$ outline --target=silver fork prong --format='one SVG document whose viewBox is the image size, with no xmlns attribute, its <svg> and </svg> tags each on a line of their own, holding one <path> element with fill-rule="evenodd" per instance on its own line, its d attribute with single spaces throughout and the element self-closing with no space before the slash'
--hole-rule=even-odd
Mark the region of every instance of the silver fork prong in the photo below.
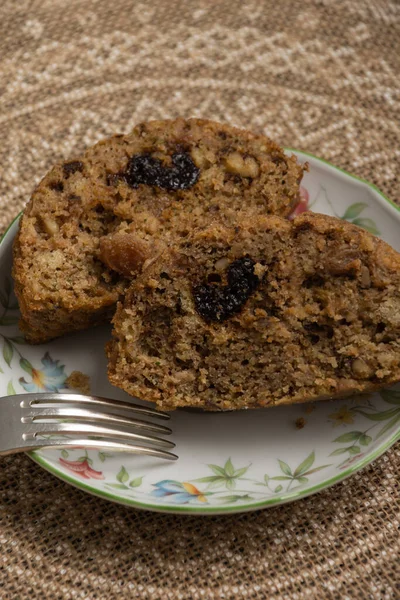
<svg viewBox="0 0 400 600">
<path fill-rule="evenodd" d="M 152 423 L 138 419 L 124 416 L 110 412 L 100 412 L 83 408 L 71 407 L 48 407 L 39 404 L 28 407 L 29 408 L 22 418 L 22 422 L 29 423 L 42 419 L 72 419 L 81 421 L 87 421 L 104 422 L 138 428 L 147 431 L 168 435 L 172 433 L 171 429 L 162 425 Z"/>
<path fill-rule="evenodd" d="M 29 394 L 29 401 L 24 394 L 20 394 L 21 401 L 31 406 L 39 404 L 60 403 L 93 405 L 126 410 L 146 416 L 167 420 L 170 419 L 170 415 L 162 412 L 126 401 L 122 401 L 95 396 L 87 396 L 79 394 L 55 393 L 46 393 Z"/>
<path fill-rule="evenodd" d="M 53 439 L 36 439 L 27 441 L 22 445 L 15 447 L 8 452 L 1 453 L 4 455 L 19 452 L 25 452 L 29 450 L 39 450 L 55 448 L 60 449 L 67 448 L 71 449 L 81 447 L 96 449 L 105 449 L 116 452 L 124 452 L 151 456 L 171 460 L 177 460 L 178 456 L 165 450 L 159 450 L 154 448 L 127 443 L 106 440 L 82 439 L 79 438 L 67 440 Z"/>
<path fill-rule="evenodd" d="M 0 399 L 0 456 L 20 452 L 44 448 L 107 448 L 117 451 L 129 452 L 174 460 L 179 457 L 167 451 L 176 445 L 162 436 L 172 433 L 170 429 L 135 417 L 134 413 L 169 419 L 169 415 L 127 403 L 78 394 L 36 393 L 9 395 Z"/>
<path fill-rule="evenodd" d="M 113 439 L 117 438 L 154 444 L 165 447 L 172 448 L 176 446 L 173 442 L 153 436 L 149 436 L 125 430 L 119 429 L 115 427 L 107 427 L 88 423 L 76 422 L 69 422 L 67 423 L 30 423 L 28 431 L 24 432 L 22 436 L 24 440 L 31 440 L 36 438 L 41 435 L 77 435 L 100 436 L 105 439 Z"/>
</svg>

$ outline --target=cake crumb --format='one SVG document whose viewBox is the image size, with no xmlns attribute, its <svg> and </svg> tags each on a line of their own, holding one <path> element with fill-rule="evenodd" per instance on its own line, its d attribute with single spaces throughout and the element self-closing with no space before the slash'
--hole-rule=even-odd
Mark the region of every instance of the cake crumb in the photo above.
<svg viewBox="0 0 400 600">
<path fill-rule="evenodd" d="M 79 371 L 73 371 L 66 380 L 66 384 L 68 388 L 75 390 L 83 394 L 90 394 L 91 390 L 90 389 L 90 380 L 89 376 Z"/>
<path fill-rule="evenodd" d="M 305 410 L 306 414 L 310 414 L 314 411 L 316 407 L 314 403 L 310 403 L 312 404 L 308 404 L 305 406 Z"/>
<path fill-rule="evenodd" d="M 296 419 L 295 423 L 296 429 L 301 429 L 305 427 L 306 421 L 303 417 L 300 417 Z"/>
</svg>

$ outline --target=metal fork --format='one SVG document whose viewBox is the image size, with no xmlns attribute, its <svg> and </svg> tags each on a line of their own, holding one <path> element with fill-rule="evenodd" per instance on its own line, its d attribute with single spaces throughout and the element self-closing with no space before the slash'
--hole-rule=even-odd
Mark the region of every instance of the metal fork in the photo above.
<svg viewBox="0 0 400 600">
<path fill-rule="evenodd" d="M 174 443 L 148 433 L 167 435 L 172 433 L 170 428 L 138 418 L 134 415 L 168 420 L 170 415 L 128 402 L 93 396 L 77 394 L 47 393 L 27 393 L 0 398 L 0 456 L 20 452 L 46 448 L 94 447 L 147 455 L 172 460 L 178 459 L 176 455 L 162 448 L 174 448 Z M 74 436 L 72 439 L 61 436 Z"/>
</svg>

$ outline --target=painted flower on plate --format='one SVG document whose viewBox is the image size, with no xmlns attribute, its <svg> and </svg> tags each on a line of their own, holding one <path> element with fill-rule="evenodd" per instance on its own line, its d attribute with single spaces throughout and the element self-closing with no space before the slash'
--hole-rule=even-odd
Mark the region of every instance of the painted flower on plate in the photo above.
<svg viewBox="0 0 400 600">
<path fill-rule="evenodd" d="M 156 489 L 151 492 L 152 497 L 164 498 L 168 497 L 169 501 L 179 504 L 194 504 L 199 502 L 203 503 L 207 502 L 206 496 L 193 485 L 187 482 L 180 482 L 173 480 L 163 480 L 153 485 Z"/>
<path fill-rule="evenodd" d="M 30 374 L 32 378 L 32 381 L 28 382 L 22 376 L 18 381 L 27 392 L 41 392 L 45 391 L 52 392 L 56 392 L 65 387 L 65 382 L 67 378 L 64 365 L 59 365 L 59 361 L 52 359 L 48 352 L 47 352 L 41 360 L 43 367 L 40 369 L 36 369 L 27 361 L 23 359 L 24 363 L 23 365 L 24 370 Z"/>
<path fill-rule="evenodd" d="M 76 475 L 84 479 L 104 479 L 103 472 L 95 470 L 89 465 L 88 459 L 72 461 L 61 458 L 59 458 L 59 462 L 67 469 L 72 472 Z"/>
<path fill-rule="evenodd" d="M 343 406 L 333 413 L 327 416 L 329 420 L 333 421 L 333 427 L 337 426 L 354 423 L 354 416 L 352 412 L 348 410 L 347 406 Z"/>
<path fill-rule="evenodd" d="M 300 186 L 300 201 L 295 208 L 292 213 L 291 213 L 289 218 L 292 219 L 297 216 L 306 211 L 310 209 L 308 208 L 309 202 L 309 192 L 302 186 Z"/>
</svg>

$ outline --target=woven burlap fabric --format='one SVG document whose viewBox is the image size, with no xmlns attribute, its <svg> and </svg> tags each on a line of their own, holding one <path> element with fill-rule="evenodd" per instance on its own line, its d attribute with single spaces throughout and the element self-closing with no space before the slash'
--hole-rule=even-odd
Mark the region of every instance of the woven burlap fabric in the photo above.
<svg viewBox="0 0 400 600">
<path fill-rule="evenodd" d="M 307 150 L 377 184 L 394 201 L 400 200 L 398 172 L 400 139 L 399 113 L 400 27 L 399 3 L 378 0 L 289 0 L 159 1 L 89 0 L 21 0 L 0 3 L 0 230 L 20 211 L 35 185 L 54 161 L 71 156 L 104 136 L 129 129 L 140 120 L 184 115 L 204 116 L 266 132 L 284 145 Z M 89 496 L 52 477 L 23 455 L 0 460 L 0 599 L 81 599 L 256 599 L 273 598 L 392 599 L 400 594 L 399 559 L 399 477 L 400 455 L 398 446 L 357 475 L 331 489 L 293 504 L 244 515 L 204 518 L 153 514 L 122 507 Z"/>
</svg>

